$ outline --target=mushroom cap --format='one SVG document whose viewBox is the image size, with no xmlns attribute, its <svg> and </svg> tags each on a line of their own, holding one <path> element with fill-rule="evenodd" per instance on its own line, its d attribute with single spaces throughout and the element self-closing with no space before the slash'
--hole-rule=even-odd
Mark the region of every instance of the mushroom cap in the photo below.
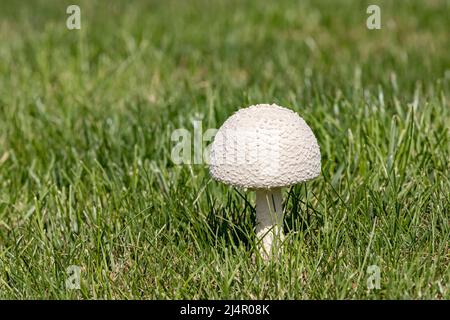
<svg viewBox="0 0 450 320">
<path fill-rule="evenodd" d="M 321 158 L 319 145 L 311 129 L 298 114 L 289 109 L 272 104 L 259 104 L 240 109 L 225 121 L 218 131 L 211 146 L 210 153 L 210 172 L 213 178 L 226 184 L 249 189 L 265 189 L 285 187 L 315 178 L 321 173 Z"/>
</svg>

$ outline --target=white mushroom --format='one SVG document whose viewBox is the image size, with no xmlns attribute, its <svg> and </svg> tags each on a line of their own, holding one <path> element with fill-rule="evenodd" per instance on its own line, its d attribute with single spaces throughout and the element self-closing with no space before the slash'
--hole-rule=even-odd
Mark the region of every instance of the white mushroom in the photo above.
<svg viewBox="0 0 450 320">
<path fill-rule="evenodd" d="M 263 258 L 267 260 L 277 247 L 277 239 L 283 241 L 283 230 L 282 188 L 315 178 L 320 174 L 321 166 L 320 148 L 311 129 L 299 115 L 291 110 L 276 105 L 260 104 L 241 109 L 227 119 L 217 133 L 211 147 L 210 172 L 213 178 L 226 184 L 256 191 L 256 215 L 257 221 L 256 232 L 261 245 L 259 250 Z"/>
</svg>

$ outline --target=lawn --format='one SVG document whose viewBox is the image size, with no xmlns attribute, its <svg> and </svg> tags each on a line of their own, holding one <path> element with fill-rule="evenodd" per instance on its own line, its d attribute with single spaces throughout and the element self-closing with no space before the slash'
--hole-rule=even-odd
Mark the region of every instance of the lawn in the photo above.
<svg viewBox="0 0 450 320">
<path fill-rule="evenodd" d="M 66 29 L 67 7 L 74 1 L 40 0 L 25 1 L 1 0 L 0 9 L 0 299 L 450 299 L 450 223 L 450 1 L 251 1 L 247 0 L 139 1 L 76 1 L 81 9 L 81 30 Z M 204 129 L 217 128 L 239 108 L 259 103 L 276 103 L 298 112 L 314 131 L 321 149 L 323 173 L 316 179 L 284 190 L 286 240 L 280 257 L 265 264 L 256 254 L 254 192 L 229 187 L 211 179 L 207 164 L 175 164 L 171 156 L 174 145 L 171 136 L 175 129 L 186 129 L 193 134 L 195 123 Z M 378 4 L 381 10 L 381 29 L 369 30 L 366 26 L 368 4 Z"/>
</svg>

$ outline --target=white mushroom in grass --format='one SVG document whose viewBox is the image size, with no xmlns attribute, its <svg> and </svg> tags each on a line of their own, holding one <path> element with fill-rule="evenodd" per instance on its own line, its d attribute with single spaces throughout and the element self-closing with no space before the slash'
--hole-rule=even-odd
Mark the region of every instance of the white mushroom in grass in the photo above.
<svg viewBox="0 0 450 320">
<path fill-rule="evenodd" d="M 226 184 L 256 191 L 256 232 L 261 245 L 259 251 L 263 258 L 267 260 L 283 238 L 283 225 L 282 188 L 312 179 L 318 176 L 321 170 L 321 162 L 320 149 L 316 139 L 311 129 L 299 115 L 291 110 L 272 104 L 260 104 L 241 109 L 227 119 L 218 131 L 211 146 L 210 171 L 213 178 Z"/>
</svg>

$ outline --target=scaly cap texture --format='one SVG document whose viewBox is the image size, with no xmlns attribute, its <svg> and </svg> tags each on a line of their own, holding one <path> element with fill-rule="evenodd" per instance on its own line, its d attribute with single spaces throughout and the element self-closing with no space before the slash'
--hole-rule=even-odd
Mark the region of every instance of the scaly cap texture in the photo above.
<svg viewBox="0 0 450 320">
<path fill-rule="evenodd" d="M 211 146 L 210 171 L 213 178 L 227 184 L 250 189 L 264 189 L 289 186 L 317 177 L 320 173 L 321 165 L 320 149 L 316 139 L 311 129 L 299 115 L 291 110 L 276 105 L 258 104 L 239 110 L 229 118 L 225 122 L 218 131 Z"/>
</svg>

